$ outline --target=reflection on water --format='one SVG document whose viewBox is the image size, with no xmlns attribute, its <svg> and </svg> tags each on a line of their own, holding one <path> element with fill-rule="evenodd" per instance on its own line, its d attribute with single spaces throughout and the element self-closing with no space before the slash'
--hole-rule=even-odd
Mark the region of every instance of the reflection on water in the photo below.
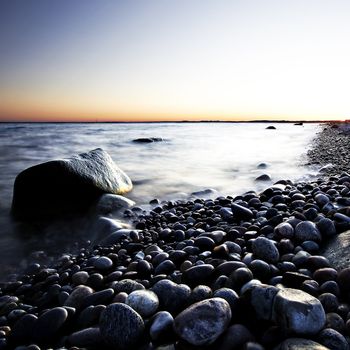
<svg viewBox="0 0 350 350">
<path fill-rule="evenodd" d="M 2 252 L 0 263 L 9 262 L 14 255 L 17 259 L 31 250 L 42 246 L 34 239 L 18 240 L 14 234 L 7 215 L 11 201 L 13 183 L 16 175 L 25 168 L 42 162 L 83 152 L 99 147 L 108 151 L 114 160 L 130 177 L 134 183 L 134 189 L 127 196 L 141 205 L 156 197 L 162 199 L 173 199 L 195 191 L 212 188 L 220 194 L 228 195 L 237 194 L 250 189 L 262 190 L 268 184 L 255 182 L 254 179 L 262 173 L 269 173 L 274 182 L 284 177 L 294 180 L 306 174 L 309 169 L 299 166 L 307 146 L 315 134 L 318 125 L 308 124 L 299 127 L 292 124 L 276 124 L 276 130 L 266 130 L 266 124 L 258 123 L 240 124 L 218 123 L 205 123 L 113 124 L 102 124 L 0 124 L 0 212 L 1 218 L 0 241 Z M 143 137 L 162 137 L 166 142 L 142 143 L 133 143 L 133 139 Z M 263 162 L 267 164 L 267 169 L 258 169 L 257 165 Z"/>
</svg>

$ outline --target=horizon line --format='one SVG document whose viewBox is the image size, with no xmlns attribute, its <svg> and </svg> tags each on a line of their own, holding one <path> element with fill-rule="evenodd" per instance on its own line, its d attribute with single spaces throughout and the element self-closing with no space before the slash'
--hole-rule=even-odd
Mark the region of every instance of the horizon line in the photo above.
<svg viewBox="0 0 350 350">
<path fill-rule="evenodd" d="M 188 120 L 152 120 L 138 121 L 132 120 L 128 121 L 94 120 L 77 121 L 77 120 L 66 121 L 58 120 L 46 120 L 41 121 L 35 120 L 29 121 L 31 120 L 0 120 L 1 124 L 7 123 L 36 124 L 43 123 L 47 124 L 54 123 L 63 123 L 86 124 L 107 123 L 114 124 L 112 123 L 121 124 L 140 124 L 145 123 L 149 124 L 156 123 L 331 123 L 350 122 L 350 119 L 318 119 L 312 120 L 298 119 L 300 120 L 292 119 L 280 119 L 276 120 L 272 119 L 262 119 L 240 120 L 219 120 L 221 119 L 213 120 Z"/>
</svg>

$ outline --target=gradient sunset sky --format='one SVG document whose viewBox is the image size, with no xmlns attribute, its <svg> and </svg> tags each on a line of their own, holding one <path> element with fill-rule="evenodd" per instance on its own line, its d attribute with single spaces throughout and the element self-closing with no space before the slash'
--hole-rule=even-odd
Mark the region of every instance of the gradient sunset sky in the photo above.
<svg viewBox="0 0 350 350">
<path fill-rule="evenodd" d="M 350 119 L 350 1 L 336 0 L 98 0 L 0 0 L 0 121 L 104 121 L 193 120 L 212 119 L 231 120 L 264 119 Z"/>
</svg>

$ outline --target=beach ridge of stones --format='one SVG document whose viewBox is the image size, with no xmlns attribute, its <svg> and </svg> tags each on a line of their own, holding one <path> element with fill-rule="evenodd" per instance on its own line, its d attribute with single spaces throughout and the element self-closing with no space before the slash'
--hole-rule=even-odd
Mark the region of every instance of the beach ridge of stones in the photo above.
<svg viewBox="0 0 350 350">
<path fill-rule="evenodd" d="M 153 201 L 153 209 L 148 212 L 137 212 L 127 208 L 123 216 L 133 221 L 134 229 L 124 231 L 111 242 L 81 249 L 79 254 L 64 254 L 54 266 L 31 265 L 25 274 L 14 281 L 3 284 L 0 297 L 0 349 L 195 349 L 243 349 L 247 350 L 278 349 L 349 349 L 350 321 L 350 264 L 336 270 L 323 252 L 328 243 L 350 229 L 350 208 L 345 204 L 350 198 L 350 174 L 342 174 L 305 183 L 280 181 L 259 194 L 251 191 L 240 196 L 165 202 Z"/>
</svg>

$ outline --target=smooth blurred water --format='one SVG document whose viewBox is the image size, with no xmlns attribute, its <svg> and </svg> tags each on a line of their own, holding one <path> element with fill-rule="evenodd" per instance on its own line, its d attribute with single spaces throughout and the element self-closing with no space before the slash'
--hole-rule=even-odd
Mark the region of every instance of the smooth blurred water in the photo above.
<svg viewBox="0 0 350 350">
<path fill-rule="evenodd" d="M 262 173 L 269 173 L 273 181 L 281 179 L 297 180 L 308 174 L 311 170 L 302 165 L 305 160 L 304 155 L 310 142 L 318 129 L 318 124 L 305 124 L 301 126 L 290 124 L 275 124 L 277 130 L 267 130 L 268 123 L 184 123 L 126 124 L 97 123 L 91 124 L 8 124 L 0 124 L 0 244 L 4 256 L 8 259 L 16 252 L 17 247 L 23 248 L 23 242 L 14 239 L 8 213 L 11 203 L 13 183 L 17 174 L 27 167 L 56 158 L 66 157 L 100 147 L 108 151 L 116 163 L 127 173 L 134 183 L 134 190 L 127 195 L 139 205 L 148 203 L 152 198 L 169 199 L 184 198 L 192 192 L 211 188 L 219 192 L 214 196 L 240 194 L 247 190 L 262 190 L 269 183 L 259 183 L 253 180 Z M 148 144 L 131 142 L 140 137 L 163 137 L 165 141 Z M 267 169 L 257 169 L 258 164 L 263 162 L 268 164 Z"/>
</svg>

